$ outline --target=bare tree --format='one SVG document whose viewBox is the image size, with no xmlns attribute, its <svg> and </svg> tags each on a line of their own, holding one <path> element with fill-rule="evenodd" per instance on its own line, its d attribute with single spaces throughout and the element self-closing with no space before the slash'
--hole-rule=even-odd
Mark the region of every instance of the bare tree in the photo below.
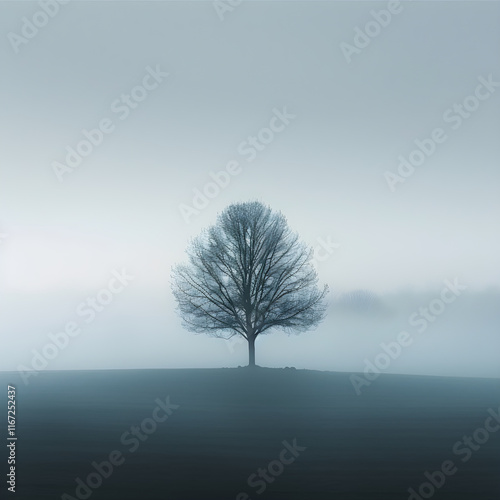
<svg viewBox="0 0 500 500">
<path fill-rule="evenodd" d="M 274 329 L 282 329 L 288 333 L 304 331 L 318 324 L 324 317 L 326 308 L 324 298 L 328 291 L 327 285 L 321 291 L 317 285 L 317 274 L 311 263 L 313 251 L 299 241 L 298 236 L 290 230 L 285 217 L 259 202 L 249 202 L 230 205 L 219 216 L 216 224 L 203 232 L 191 242 L 188 250 L 189 264 L 174 266 L 172 273 L 172 288 L 184 325 L 191 331 L 227 339 L 239 334 L 249 342 L 249 366 L 255 366 L 255 341 L 258 336 Z"/>
</svg>

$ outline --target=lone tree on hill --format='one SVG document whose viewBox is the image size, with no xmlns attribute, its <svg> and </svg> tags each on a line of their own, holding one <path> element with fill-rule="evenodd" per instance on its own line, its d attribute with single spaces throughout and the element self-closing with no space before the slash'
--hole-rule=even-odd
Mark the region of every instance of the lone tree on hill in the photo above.
<svg viewBox="0 0 500 500">
<path fill-rule="evenodd" d="M 188 330 L 226 339 L 239 334 L 249 342 L 249 366 L 255 366 L 255 342 L 257 337 L 273 329 L 282 329 L 288 333 L 304 331 L 316 325 L 324 318 L 326 307 L 323 300 L 328 292 L 327 284 L 321 291 L 317 285 L 317 274 L 311 263 L 313 251 L 299 241 L 298 236 L 290 230 L 284 216 L 259 202 L 230 204 L 218 217 L 217 223 L 203 232 L 190 243 L 188 250 L 189 263 L 176 265 L 172 271 L 172 291 L 177 301 L 180 314 Z"/>
</svg>

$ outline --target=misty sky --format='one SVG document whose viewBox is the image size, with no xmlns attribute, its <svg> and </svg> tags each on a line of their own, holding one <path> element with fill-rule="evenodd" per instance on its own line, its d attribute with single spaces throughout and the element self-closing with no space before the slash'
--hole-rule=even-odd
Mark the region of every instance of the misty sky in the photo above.
<svg viewBox="0 0 500 500">
<path fill-rule="evenodd" d="M 500 285 L 498 217 L 500 213 L 500 112 L 500 4 L 496 2 L 406 2 L 362 49 L 361 31 L 388 2 L 245 1 L 219 15 L 211 2 L 68 2 L 33 34 L 28 25 L 42 8 L 37 2 L 0 3 L 1 110 L 0 183 L 0 369 L 14 370 L 21 364 L 29 367 L 35 350 L 39 351 L 72 320 L 83 330 L 49 364 L 48 369 L 210 367 L 246 365 L 246 347 L 183 331 L 170 290 L 170 267 L 183 259 L 188 240 L 213 222 L 229 203 L 257 199 L 284 213 L 305 242 L 315 247 L 334 242 L 317 263 L 320 281 L 331 287 L 329 316 L 317 330 L 288 338 L 280 333 L 263 338 L 257 345 L 257 364 L 357 372 L 403 329 L 414 334 L 414 343 L 385 371 L 399 373 L 500 376 Z M 456 279 L 466 288 L 422 334 L 407 318 L 439 296 L 446 280 Z M 115 272 L 134 277 L 123 288 L 94 318 L 81 304 L 107 287 Z M 219 177 L 230 182 L 197 213 L 186 211 L 198 191 L 210 190 L 211 172 L 232 171 Z M 398 164 L 434 134 L 432 152 L 405 178 L 398 171 Z M 77 149 L 87 130 L 97 142 L 75 168 L 68 166 L 68 148 Z M 376 305 L 367 310 L 362 303 L 341 301 L 342 295 L 360 289 L 374 293 Z M 400 177 L 391 189 L 387 171 Z"/>
</svg>

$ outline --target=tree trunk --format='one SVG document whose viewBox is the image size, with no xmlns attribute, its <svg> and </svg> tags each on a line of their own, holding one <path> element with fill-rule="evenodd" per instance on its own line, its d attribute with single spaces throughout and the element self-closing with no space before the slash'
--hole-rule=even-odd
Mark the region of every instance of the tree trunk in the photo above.
<svg viewBox="0 0 500 500">
<path fill-rule="evenodd" d="M 252 336 L 248 338 L 249 352 L 249 367 L 254 367 L 255 365 L 255 338 L 256 337 Z"/>
</svg>

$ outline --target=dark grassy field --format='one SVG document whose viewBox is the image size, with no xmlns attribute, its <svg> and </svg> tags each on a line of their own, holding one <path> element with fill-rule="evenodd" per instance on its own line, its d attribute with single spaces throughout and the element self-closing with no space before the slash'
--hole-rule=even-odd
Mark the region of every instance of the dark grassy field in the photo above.
<svg viewBox="0 0 500 500">
<path fill-rule="evenodd" d="M 457 468 L 433 494 L 432 498 L 446 500 L 500 500 L 500 432 L 491 432 L 486 442 L 469 454 L 452 452 L 456 443 L 485 425 L 489 409 L 500 410 L 500 380 L 382 375 L 357 397 L 348 374 L 287 369 L 215 369 L 42 372 L 25 387 L 17 374 L 0 373 L 0 381 L 17 386 L 17 493 L 9 493 L 4 482 L 1 497 L 34 500 L 82 498 L 119 500 L 138 499 L 184 499 L 369 500 L 402 500 L 410 498 L 409 487 L 417 488 L 427 480 L 423 472 L 439 470 L 444 460 L 452 460 Z M 76 478 L 84 480 L 95 470 L 91 463 L 109 461 L 111 456 L 123 463 L 90 478 L 98 488 L 76 492 Z M 156 410 L 158 397 L 164 403 L 168 395 L 176 409 Z M 300 447 L 295 456 L 284 448 L 283 440 L 293 445 Z M 131 435 L 131 426 L 142 426 L 140 437 Z M 170 413 L 165 421 L 156 423 L 151 417 L 162 419 Z M 266 477 L 257 478 L 259 467 Z M 3 470 L 7 470 L 6 452 Z"/>
</svg>

